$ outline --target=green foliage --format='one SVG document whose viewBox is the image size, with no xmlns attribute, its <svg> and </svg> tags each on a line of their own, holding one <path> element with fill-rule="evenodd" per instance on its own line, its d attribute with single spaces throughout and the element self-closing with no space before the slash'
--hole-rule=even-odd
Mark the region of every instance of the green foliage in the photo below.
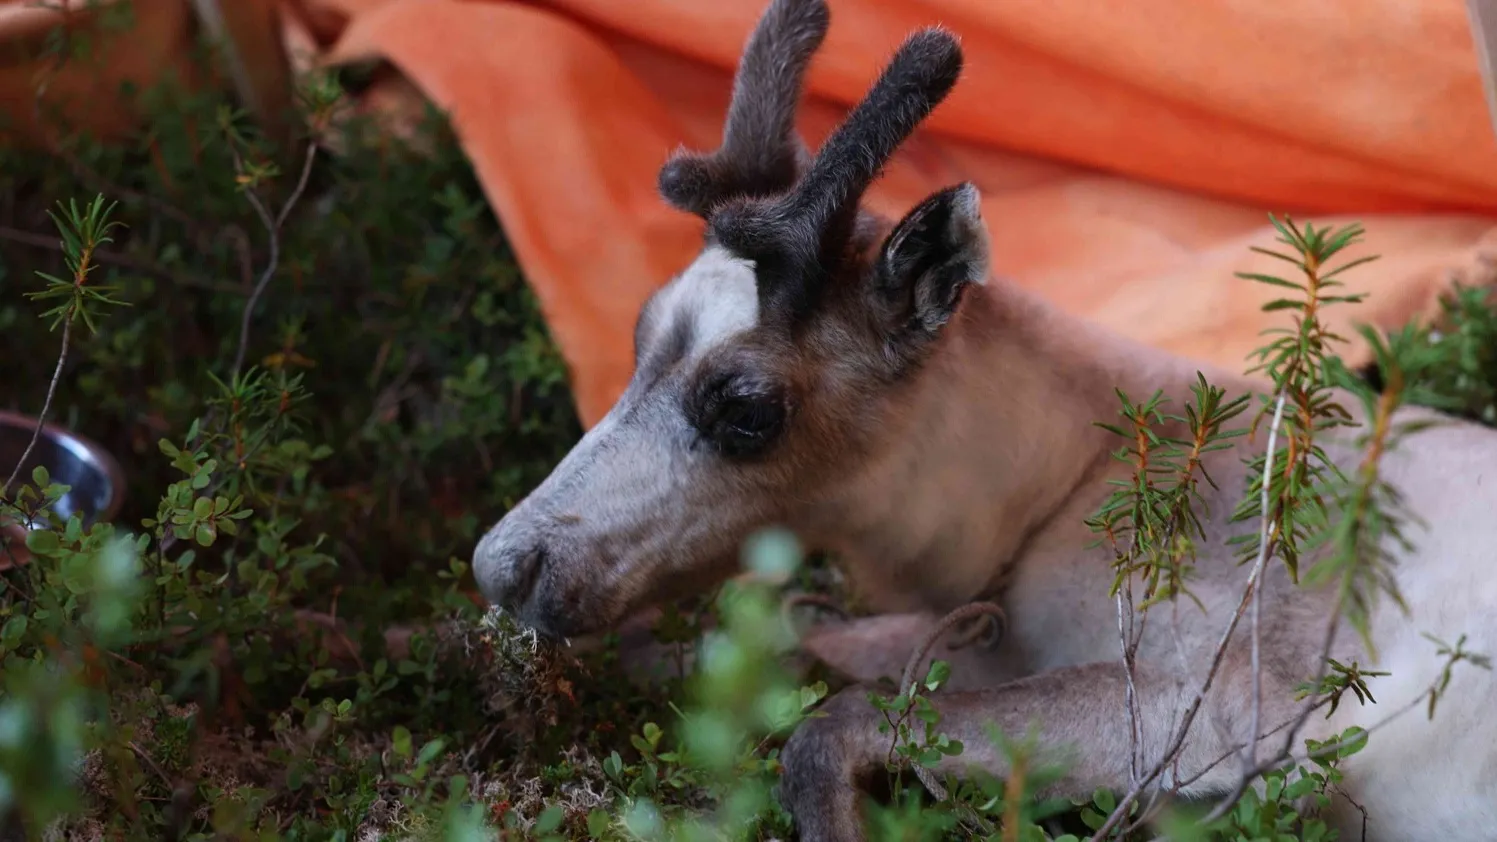
<svg viewBox="0 0 1497 842">
<path fill-rule="evenodd" d="M 1453 646 L 1427 634 L 1423 635 L 1437 646 L 1437 655 L 1445 659 L 1440 675 L 1428 695 L 1427 716 L 1433 719 L 1438 702 L 1448 688 L 1456 663 L 1467 662 L 1479 668 L 1491 671 L 1492 665 L 1491 658 L 1487 654 L 1470 652 L 1465 649 L 1466 635 L 1462 634 Z"/>
<path fill-rule="evenodd" d="M 478 532 L 541 477 L 578 436 L 561 362 L 470 169 L 442 120 L 430 114 L 411 146 L 357 121 L 344 128 L 338 154 L 313 157 L 312 148 L 274 149 L 217 89 L 189 91 L 170 81 L 150 90 L 122 90 L 147 116 L 148 132 L 107 145 L 59 124 L 55 149 L 3 151 L 0 244 L 0 346 L 6 359 L 38 362 L 11 369 L 3 398 L 9 406 L 78 428 L 119 457 L 128 479 L 122 516 L 106 524 L 58 514 L 67 488 L 42 471 L 9 483 L 0 506 L 3 551 L 0 575 L 0 824 L 19 821 L 32 835 L 65 814 L 72 830 L 124 839 L 194 838 L 207 834 L 332 838 L 366 830 L 435 835 L 493 768 L 530 763 L 524 745 L 494 738 L 495 707 L 515 690 L 473 670 L 472 651 L 502 661 L 508 638 L 480 622 L 465 561 Z M 579 701 L 593 717 L 631 722 L 649 699 L 597 692 Z M 301 93 L 307 120 L 323 125 L 339 89 L 324 77 Z M 572 737 L 577 720 L 542 721 L 535 752 Z M 562 686 L 583 670 L 570 662 L 528 677 Z M 79 38 L 55 41 L 58 60 L 81 60 Z M 259 209 L 274 207 L 285 225 L 266 226 Z M 248 302 L 263 277 L 266 289 L 247 321 Z M 49 203 L 82 190 L 96 198 Z M 488 736 L 489 751 L 460 756 Z M 230 364 L 244 346 L 248 366 Z"/>
<path fill-rule="evenodd" d="M 1418 390 L 1418 396 L 1411 401 L 1491 425 L 1497 425 L 1497 295 L 1491 287 L 1458 286 L 1441 299 L 1441 315 L 1430 324 L 1411 325 L 1399 332 L 1399 348 L 1405 359 L 1415 360 L 1410 388 Z"/>
<path fill-rule="evenodd" d="M 56 149 L 0 152 L 0 344 L 6 359 L 39 361 L 8 370 L 6 404 L 76 427 L 120 457 L 129 480 L 122 516 L 107 524 L 59 513 L 68 487 L 41 469 L 0 491 L 0 526 L 22 526 L 25 545 L 0 537 L 0 821 L 37 837 L 48 827 L 106 839 L 785 839 L 791 825 L 773 796 L 782 741 L 834 688 L 792 680 L 782 657 L 795 642 L 779 617 L 778 588 L 806 572 L 798 546 L 772 532 L 745 551 L 751 572 L 698 610 L 670 608 L 656 635 L 678 653 L 670 693 L 636 690 L 623 679 L 615 642 L 587 655 L 552 649 L 502 615 L 479 613 L 465 558 L 483 528 L 540 480 L 578 435 L 562 364 L 484 197 L 445 124 L 431 114 L 412 145 L 353 122 L 333 153 L 302 137 L 292 150 L 271 145 L 223 93 L 169 83 L 123 93 L 147 115 L 148 131 L 107 145 L 60 125 Z M 1279 530 L 1242 553 L 1276 555 L 1310 580 L 1339 582 L 1354 620 L 1390 582 L 1380 539 L 1399 536 L 1400 502 L 1379 476 L 1376 458 L 1414 430 L 1377 423 L 1402 403 L 1424 403 L 1494 422 L 1497 316 L 1480 290 L 1458 290 L 1438 326 L 1367 337 L 1377 349 L 1379 384 L 1367 385 L 1336 363 L 1317 308 L 1356 297 L 1327 295 L 1344 269 L 1324 269 L 1361 231 L 1301 229 L 1275 221 L 1304 281 L 1253 277 L 1299 294 L 1268 306 L 1293 314 L 1295 324 L 1260 359 L 1284 400 L 1281 446 L 1255 457 Z M 885 717 L 890 797 L 870 810 L 875 839 L 1076 840 L 1098 832 L 1113 815 L 1135 823 L 1145 809 L 1103 790 L 1078 805 L 1033 797 L 1065 771 L 1060 759 L 1039 756 L 1035 735 L 988 734 L 1013 774 L 942 779 L 939 800 L 910 777 L 973 750 L 943 731 L 935 702 L 950 667 L 938 660 L 920 682 L 871 699 Z M 1201 458 L 1248 431 L 1229 426 L 1249 405 L 1201 379 L 1179 415 L 1122 393 L 1121 458 L 1135 469 L 1089 523 L 1117 556 L 1114 596 L 1141 575 L 1143 608 L 1186 595 L 1201 528 Z M 1223 818 L 1182 824 L 1208 839 L 1329 838 L 1302 806 L 1323 804 L 1341 760 L 1367 740 L 1352 732 L 1329 744 L 1309 744 L 1306 764 L 1271 768 Z M 1353 477 L 1332 472 L 1314 437 L 1351 419 L 1331 389 L 1359 402 L 1365 463 Z M 1334 708 L 1346 694 L 1368 703 L 1377 673 L 1334 661 L 1302 690 Z M 58 62 L 90 62 L 97 38 L 130 31 L 130 3 L 116 3 L 99 33 L 52 32 L 46 47 Z M 340 104 L 340 79 L 326 75 L 298 93 L 303 123 L 326 129 Z M 1490 665 L 1460 642 L 1438 645 L 1447 667 L 1427 700 L 1431 716 L 1456 663 Z M 1256 513 L 1263 486 L 1253 486 L 1239 514 Z"/>
<path fill-rule="evenodd" d="M 1328 292 L 1343 285 L 1335 279 L 1350 268 L 1376 259 L 1370 255 L 1330 269 L 1327 264 L 1344 249 L 1359 242 L 1363 232 L 1359 224 L 1336 229 L 1297 228 L 1292 221 L 1271 218 L 1280 242 L 1289 247 L 1290 254 L 1264 249 L 1254 250 L 1292 265 L 1303 275 L 1303 281 L 1262 274 L 1241 273 L 1244 279 L 1297 292 L 1300 296 L 1271 301 L 1264 310 L 1293 312 L 1294 327 L 1271 329 L 1267 335 L 1278 336 L 1254 354 L 1260 363 L 1249 371 L 1266 373 L 1273 381 L 1274 394 L 1266 396 L 1253 425 L 1270 417 L 1271 435 L 1282 432 L 1281 445 L 1255 456 L 1250 464 L 1251 484 L 1233 518 L 1239 521 L 1262 516 L 1271 526 L 1267 535 L 1245 535 L 1239 541 L 1244 561 L 1261 556 L 1278 556 L 1297 579 L 1301 557 L 1323 543 L 1331 515 L 1327 512 L 1323 486 L 1340 475 L 1316 438 L 1329 430 L 1355 423 L 1338 401 L 1330 372 L 1331 344 L 1345 340 L 1328 329 L 1320 316 L 1323 306 L 1361 302 L 1361 295 L 1333 295 Z M 1266 491 L 1269 504 L 1266 512 L 1260 501 Z"/>
<path fill-rule="evenodd" d="M 615 752 L 604 763 L 604 770 L 620 789 L 626 805 L 625 826 L 637 838 L 683 840 L 755 837 L 788 833 L 788 818 L 770 795 L 779 771 L 778 750 L 769 746 L 787 736 L 827 694 L 827 685 L 797 686 L 783 668 L 783 657 L 795 643 L 795 637 L 780 617 L 777 588 L 792 576 L 802 560 L 794 541 L 770 532 L 750 544 L 745 552 L 751 577 L 724 585 L 715 603 L 719 626 L 702 638 L 699 665 L 687 683 L 688 710 L 680 711 L 673 751 L 660 751 L 666 732 L 651 722 L 630 740 L 641 762 L 626 765 Z M 694 790 L 694 797 L 681 798 L 681 793 Z"/>
<path fill-rule="evenodd" d="M 1317 814 L 1329 807 L 1336 786 L 1344 777 L 1339 768 L 1340 762 L 1365 748 L 1369 736 L 1363 729 L 1352 727 L 1329 741 L 1306 740 L 1308 763 L 1291 768 L 1275 768 L 1262 774 L 1262 791 L 1248 788 L 1226 816 L 1213 822 L 1202 822 L 1190 811 L 1182 811 L 1165 822 L 1169 838 L 1190 842 L 1221 839 L 1230 842 L 1249 842 L 1253 840 L 1274 840 L 1278 842 L 1331 842 L 1339 837 Z"/>
<path fill-rule="evenodd" d="M 1200 374 L 1192 388 L 1195 402 L 1185 407 L 1185 417 L 1165 413 L 1162 408 L 1167 399 L 1160 392 L 1138 405 L 1119 390 L 1125 426 L 1098 424 L 1104 429 L 1131 442 L 1113 455 L 1133 468 L 1131 480 L 1108 480 L 1117 487 L 1086 525 L 1102 535 L 1116 557 L 1113 595 L 1140 573 L 1144 584 L 1140 610 L 1189 592 L 1186 583 L 1195 560 L 1195 544 L 1205 536 L 1197 509 L 1203 502 L 1197 486 L 1201 478 L 1214 485 L 1200 462 L 1205 455 L 1232 446 L 1229 440 L 1245 433 L 1243 429 L 1222 429 L 1225 424 L 1245 410 L 1250 397 L 1243 395 L 1228 399 L 1223 389 L 1208 384 Z M 1162 436 L 1156 429 L 1184 426 L 1184 437 Z"/>
<path fill-rule="evenodd" d="M 63 278 L 43 272 L 36 273 L 47 283 L 42 290 L 25 294 L 28 299 L 43 301 L 59 300 L 52 308 L 42 313 L 43 318 L 50 318 L 52 329 L 79 317 L 91 330 L 95 330 L 93 310 L 100 305 L 124 303 L 110 296 L 111 288 L 89 283 L 90 275 L 99 267 L 93 261 L 95 251 L 113 241 L 107 232 L 122 223 L 108 219 L 115 205 L 105 206 L 103 196 L 98 196 L 82 210 L 72 201 L 67 208 L 58 207 L 61 214 L 47 211 L 59 231 L 68 277 Z"/>
<path fill-rule="evenodd" d="M 1190 594 L 1185 584 L 1194 559 L 1194 542 L 1202 536 L 1195 482 L 1201 454 L 1230 446 L 1226 439 L 1249 432 L 1248 487 L 1231 520 L 1260 520 L 1260 531 L 1229 539 L 1240 546 L 1241 559 L 1254 565 L 1231 630 L 1258 594 L 1263 566 L 1277 556 L 1297 583 L 1306 560 L 1305 586 L 1333 585 L 1337 596 L 1331 622 L 1347 619 L 1373 653 L 1369 622 L 1374 601 L 1382 594 L 1403 605 L 1393 574 L 1394 548 L 1411 549 L 1401 530 L 1409 515 L 1400 494 L 1381 477 L 1382 457 L 1431 422 L 1396 422 L 1393 415 L 1407 403 L 1459 410 L 1485 398 L 1470 361 L 1487 359 L 1485 324 L 1495 313 L 1471 306 L 1471 293 L 1459 289 L 1445 314 L 1459 313 L 1465 340 L 1442 348 L 1427 328 L 1409 326 L 1386 337 L 1367 326 L 1357 328 L 1375 354 L 1374 382 L 1353 375 L 1331 349 L 1344 339 L 1327 330 L 1321 312 L 1326 305 L 1360 303 L 1359 294 L 1333 294 L 1344 271 L 1376 258 L 1364 257 L 1329 268 L 1332 259 L 1361 239 L 1361 226 L 1320 229 L 1270 217 L 1287 252 L 1254 249 L 1296 267 L 1303 280 L 1246 272 L 1242 278 L 1299 294 L 1269 302 L 1264 310 L 1293 312 L 1293 328 L 1267 331 L 1273 338 L 1254 355 L 1272 385 L 1247 431 L 1222 428 L 1245 407 L 1246 396 L 1233 400 L 1199 376 L 1185 417 L 1165 415 L 1160 393 L 1138 405 L 1121 392 L 1123 425 L 1101 425 L 1131 443 L 1115 455 L 1133 469 L 1088 523 L 1114 550 L 1124 662 L 1130 665 L 1142 631 L 1134 612 Z M 1306 739 L 1306 748 L 1319 770 L 1299 769 L 1292 782 L 1284 764 L 1300 725 L 1294 725 L 1281 753 L 1253 774 L 1264 793 L 1247 786 L 1205 820 L 1187 813 L 1172 820 L 1181 839 L 1330 839 L 1334 834 L 1315 814 L 1329 803 L 1328 791 L 1341 777 L 1333 764 L 1366 744 L 1366 734 L 1357 729 L 1326 745 Z M 1367 680 L 1387 674 L 1340 663 L 1326 653 L 1322 674 L 1299 686 L 1299 696 L 1333 712 L 1348 693 L 1364 704 L 1375 701 Z M 1323 447 L 1327 434 L 1338 428 L 1355 428 L 1352 443 L 1362 455 L 1354 476 L 1345 476 Z M 1440 680 L 1426 692 L 1431 716 L 1456 662 L 1491 668 L 1484 656 L 1472 657 L 1457 645 L 1439 644 L 1446 664 Z M 1127 799 L 1094 831 L 1134 828 L 1138 822 L 1121 814 L 1133 804 Z M 1267 447 L 1257 447 L 1257 427 L 1268 418 Z M 1142 581 L 1142 604 L 1134 604 L 1134 581 Z M 1341 405 L 1348 397 L 1358 403 L 1358 414 Z M 1185 734 L 1193 723 L 1188 714 L 1177 733 Z"/>
</svg>

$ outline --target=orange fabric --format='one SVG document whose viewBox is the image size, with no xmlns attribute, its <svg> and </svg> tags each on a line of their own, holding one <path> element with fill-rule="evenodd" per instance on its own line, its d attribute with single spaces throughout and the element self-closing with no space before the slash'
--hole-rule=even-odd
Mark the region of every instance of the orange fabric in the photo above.
<svg viewBox="0 0 1497 842">
<path fill-rule="evenodd" d="M 1328 0 L 1314 4 L 1267 4 L 1225 0 L 1144 0 L 1107 4 L 1076 0 L 832 0 L 832 29 L 809 74 L 802 131 L 814 146 L 862 93 L 899 40 L 919 26 L 943 22 L 963 38 L 967 60 L 963 81 L 895 160 L 869 198 L 874 208 L 897 215 L 933 189 L 967 178 L 983 189 L 998 275 L 1036 290 L 1066 309 L 1144 341 L 1223 364 L 1238 364 L 1279 317 L 1258 312 L 1268 292 L 1232 274 L 1273 266 L 1247 249 L 1272 239 L 1265 212 L 1290 211 L 1317 223 L 1362 220 L 1369 230 L 1366 249 L 1385 256 L 1349 278 L 1370 300 L 1338 318 L 1394 325 L 1427 310 L 1450 277 L 1485 278 L 1487 236 L 1497 211 L 1497 151 L 1461 0 Z M 699 221 L 667 208 L 654 194 L 656 169 L 675 145 L 715 146 L 739 49 L 762 9 L 762 0 L 541 0 L 530 2 L 427 0 L 302 0 L 348 17 L 328 61 L 385 56 L 451 115 L 569 362 L 584 423 L 596 422 L 628 381 L 633 318 L 647 294 L 685 264 L 698 246 Z"/>
<path fill-rule="evenodd" d="M 895 216 L 935 189 L 966 179 L 982 188 L 998 276 L 1037 291 L 1065 309 L 1145 342 L 1222 364 L 1237 364 L 1283 316 L 1258 312 L 1269 292 L 1232 274 L 1280 267 L 1247 249 L 1272 240 L 1265 212 L 1293 212 L 1300 221 L 1366 223 L 1368 251 L 1385 256 L 1348 277 L 1354 289 L 1372 294 L 1362 308 L 1341 308 L 1335 318 L 1394 325 L 1427 310 L 1452 276 L 1480 282 L 1491 273 L 1489 233 L 1497 216 L 1497 150 L 1462 0 L 1320 0 L 1314 3 L 1252 3 L 1241 0 L 1003 0 L 832 0 L 832 29 L 809 74 L 802 129 L 813 148 L 867 87 L 897 43 L 916 27 L 942 22 L 963 38 L 967 61 L 963 79 L 868 195 L 873 208 Z M 647 294 L 685 265 L 699 245 L 700 221 L 668 208 L 654 193 L 656 169 L 674 146 L 715 147 L 739 50 L 767 0 L 283 0 L 285 36 L 294 53 L 329 62 L 387 58 L 415 88 L 386 77 L 365 92 L 359 107 L 401 120 L 409 99 L 422 94 L 448 110 L 568 362 L 584 424 L 598 420 L 628 381 L 634 316 Z"/>
</svg>

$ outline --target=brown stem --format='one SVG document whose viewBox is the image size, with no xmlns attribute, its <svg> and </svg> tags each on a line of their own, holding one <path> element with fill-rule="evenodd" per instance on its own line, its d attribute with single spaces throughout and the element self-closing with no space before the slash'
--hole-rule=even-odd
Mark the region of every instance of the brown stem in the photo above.
<svg viewBox="0 0 1497 842">
<path fill-rule="evenodd" d="M 70 345 L 73 313 L 71 311 L 65 316 L 61 348 L 38 419 L 29 442 L 4 484 L 0 486 L 0 498 L 3 498 L 16 479 L 38 442 L 50 411 L 68 355 Z"/>
<path fill-rule="evenodd" d="M 251 188 L 246 188 L 245 195 L 267 229 L 270 253 L 266 264 L 243 310 L 239 341 L 231 371 L 231 379 L 239 374 L 247 351 L 251 321 L 256 307 L 274 275 L 280 259 L 280 239 L 279 232 L 287 217 L 302 195 L 307 185 L 317 150 L 317 143 L 313 141 L 308 144 L 299 180 L 293 192 L 279 213 L 273 219 L 264 204 Z M 237 151 L 235 157 L 238 164 Z"/>
</svg>

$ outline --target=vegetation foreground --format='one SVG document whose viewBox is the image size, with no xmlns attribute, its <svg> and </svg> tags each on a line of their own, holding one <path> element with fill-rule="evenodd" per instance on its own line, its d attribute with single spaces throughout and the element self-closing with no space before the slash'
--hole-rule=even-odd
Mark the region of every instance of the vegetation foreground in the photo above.
<svg viewBox="0 0 1497 842">
<path fill-rule="evenodd" d="M 654 684 L 632 680 L 639 646 L 616 635 L 591 648 L 551 649 L 477 603 L 466 561 L 480 531 L 540 480 L 579 435 L 560 359 L 467 164 L 437 116 L 408 144 L 350 122 L 335 154 L 306 139 L 295 149 L 272 149 L 222 95 L 164 88 L 137 93 L 151 129 L 125 143 L 101 144 L 64 129 L 47 153 L 5 152 L 0 180 L 0 347 L 8 364 L 3 407 L 46 417 L 96 439 L 120 459 L 129 481 L 119 517 L 92 527 L 50 515 L 63 489 L 43 473 L 8 479 L 0 493 L 0 520 L 39 526 L 0 550 L 0 837 L 97 839 L 776 839 L 792 832 L 773 795 L 778 745 L 830 690 L 815 674 L 789 666 L 795 635 L 782 617 L 781 594 L 792 588 L 856 612 L 831 559 L 803 558 L 791 539 L 771 533 L 744 553 L 753 574 L 692 604 L 668 608 L 651 631 L 666 668 Z M 1285 425 L 1285 446 L 1312 453 L 1325 388 L 1339 384 L 1374 407 L 1416 401 L 1497 425 L 1497 314 L 1487 289 L 1458 288 L 1438 324 L 1367 336 L 1380 352 L 1375 377 L 1356 378 L 1339 365 L 1318 309 L 1355 303 L 1324 267 L 1361 232 L 1305 229 L 1279 222 L 1291 276 L 1244 279 L 1284 287 L 1285 337 L 1271 341 L 1261 361 L 1283 394 L 1308 411 Z M 1085 805 L 1032 799 L 1054 769 L 1024 764 L 1024 735 L 995 735 L 1023 771 L 1007 781 L 948 782 L 949 799 L 933 800 L 913 770 L 964 748 L 943 735 L 929 698 L 947 677 L 940 662 L 920 681 L 876 695 L 890 726 L 888 797 L 871 808 L 880 839 L 1153 838 L 1140 821 L 1153 807 L 1100 791 Z M 1191 534 L 1190 443 L 1159 440 L 1148 429 L 1167 415 L 1191 416 L 1204 444 L 1264 420 L 1261 406 L 1223 405 L 1203 383 L 1199 407 L 1172 407 L 1126 394 L 1114 424 L 1141 481 L 1113 496 L 1092 525 L 1118 549 L 1119 570 L 1156 576 L 1162 601 L 1183 595 Z M 1150 814 L 1176 833 L 1206 839 L 1329 839 L 1301 799 L 1332 798 L 1339 760 L 1376 735 L 1353 734 L 1265 777 L 1223 815 Z M 1269 490 L 1285 511 L 1334 487 L 1356 494 L 1356 479 L 1326 477 L 1307 467 Z M 1351 705 L 1376 692 L 1376 676 L 1337 664 L 1311 692 Z M 307 124 L 324 126 L 341 92 L 329 78 L 304 93 Z M 1452 640 L 1430 649 L 1449 669 L 1487 664 Z M 1305 543 L 1341 541 L 1340 521 L 1305 519 Z"/>
</svg>

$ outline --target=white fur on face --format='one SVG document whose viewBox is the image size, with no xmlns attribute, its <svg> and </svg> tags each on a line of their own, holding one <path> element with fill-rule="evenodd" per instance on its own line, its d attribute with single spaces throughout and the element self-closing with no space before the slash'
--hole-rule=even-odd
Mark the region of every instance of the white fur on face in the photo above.
<svg viewBox="0 0 1497 842">
<path fill-rule="evenodd" d="M 686 353 L 687 358 L 695 358 L 737 335 L 754 327 L 758 323 L 759 311 L 754 262 L 733 255 L 720 246 L 711 246 L 702 252 L 685 271 L 660 292 L 654 304 L 657 314 L 652 334 L 657 338 L 686 327 L 690 340 Z"/>
</svg>

